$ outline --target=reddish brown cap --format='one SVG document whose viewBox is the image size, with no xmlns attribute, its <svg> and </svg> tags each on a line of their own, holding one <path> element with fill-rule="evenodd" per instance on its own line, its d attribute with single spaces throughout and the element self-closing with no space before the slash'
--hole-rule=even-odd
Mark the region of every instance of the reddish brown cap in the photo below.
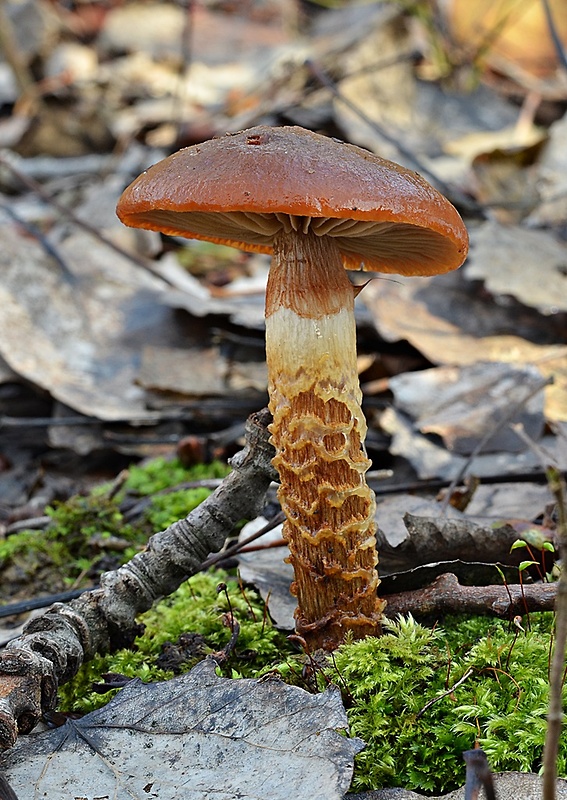
<svg viewBox="0 0 567 800">
<path fill-rule="evenodd" d="M 179 151 L 145 171 L 124 192 L 117 206 L 117 215 L 126 225 L 161 231 L 165 233 L 231 245 L 249 251 L 271 253 L 273 236 L 285 227 L 332 236 L 339 246 L 345 267 L 391 273 L 425 275 L 447 272 L 461 265 L 469 248 L 466 227 L 454 207 L 419 175 L 357 147 L 296 127 L 258 127 L 214 139 Z"/>
</svg>

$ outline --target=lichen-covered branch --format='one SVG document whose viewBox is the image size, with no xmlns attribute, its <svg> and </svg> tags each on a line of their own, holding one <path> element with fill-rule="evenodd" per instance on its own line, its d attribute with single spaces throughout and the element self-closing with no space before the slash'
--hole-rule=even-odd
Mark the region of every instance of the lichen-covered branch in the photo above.
<svg viewBox="0 0 567 800">
<path fill-rule="evenodd" d="M 100 588 L 82 595 L 68 604 L 55 604 L 43 615 L 29 622 L 21 636 L 11 642 L 0 656 L 0 747 L 12 747 L 19 733 L 27 733 L 34 727 L 42 712 L 54 708 L 57 686 L 75 675 L 82 663 L 98 652 L 107 652 L 130 644 L 143 628 L 136 622 L 137 615 L 149 609 L 155 601 L 170 594 L 186 579 L 197 572 L 208 554 L 220 550 L 226 538 L 241 519 L 255 517 L 260 510 L 268 487 L 276 475 L 271 463 L 274 453 L 267 430 L 270 414 L 265 410 L 249 417 L 246 427 L 246 447 L 231 460 L 233 471 L 210 497 L 187 517 L 151 537 L 145 550 L 117 570 L 102 575 Z"/>
</svg>

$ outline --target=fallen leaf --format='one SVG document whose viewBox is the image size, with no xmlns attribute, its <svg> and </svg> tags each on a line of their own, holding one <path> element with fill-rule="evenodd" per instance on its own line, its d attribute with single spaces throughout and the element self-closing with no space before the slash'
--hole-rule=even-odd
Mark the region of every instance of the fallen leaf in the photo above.
<svg viewBox="0 0 567 800">
<path fill-rule="evenodd" d="M 543 380 L 540 372 L 533 366 L 523 367 L 495 362 L 479 363 L 460 367 L 442 367 L 399 375 L 390 379 L 389 385 L 394 394 L 396 407 L 414 418 L 416 428 L 424 434 L 431 433 L 439 435 L 449 451 L 468 456 L 484 442 L 481 452 L 522 452 L 527 446 L 510 428 L 511 423 L 521 424 L 529 438 L 538 441 L 544 429 L 543 402 Z"/>
<path fill-rule="evenodd" d="M 145 346 L 142 352 L 142 361 L 138 378 L 138 383 L 147 389 L 168 392 L 177 392 L 189 397 L 221 396 L 228 394 L 228 387 L 225 379 L 226 373 L 226 365 L 219 352 L 219 348 L 213 347 L 174 348 L 150 346 Z"/>
<path fill-rule="evenodd" d="M 497 361 L 512 364 L 534 364 L 545 378 L 552 376 L 554 383 L 545 389 L 545 412 L 547 420 L 556 421 L 567 420 L 567 346 L 555 344 L 538 344 L 509 333 L 498 335 L 494 334 L 495 325 L 482 309 L 486 302 L 473 304 L 460 285 L 461 277 L 454 274 L 427 278 L 398 276 L 395 280 L 372 280 L 360 295 L 372 312 L 375 326 L 382 337 L 387 341 L 407 340 L 434 364 L 466 365 L 481 361 Z M 535 334 L 532 318 L 528 318 L 525 324 Z M 505 317 L 496 315 L 495 319 L 504 324 Z M 519 321 L 515 314 L 514 323 L 517 328 Z M 544 325 L 549 329 L 551 324 L 547 320 Z"/>
<path fill-rule="evenodd" d="M 268 547 L 238 554 L 239 575 L 245 582 L 255 586 L 268 606 L 270 616 L 276 626 L 283 630 L 294 630 L 295 624 L 294 613 L 297 606 L 297 600 L 290 592 L 290 586 L 293 579 L 293 567 L 283 560 L 289 556 L 287 544 L 280 547 Z M 261 516 L 245 525 L 240 533 L 239 539 L 242 540 L 259 530 L 267 524 L 267 520 Z M 256 545 L 267 545 L 282 538 L 282 525 L 280 524 L 257 540 Z"/>
<path fill-rule="evenodd" d="M 474 459 L 451 453 L 443 446 L 417 431 L 408 417 L 392 408 L 384 410 L 380 418 L 380 427 L 393 437 L 389 447 L 390 453 L 405 458 L 412 466 L 420 479 L 427 480 L 434 478 L 452 480 L 463 474 L 463 469 L 479 478 L 499 475 L 519 475 L 542 470 L 542 465 L 538 455 L 530 450 L 517 453 L 489 453 L 477 455 Z M 553 437 L 549 436 L 543 438 L 540 444 L 563 469 L 567 467 L 567 452 L 562 442 Z"/>
<path fill-rule="evenodd" d="M 214 660 L 204 660 L 189 673 L 166 682 L 145 684 L 138 680 L 130 682 L 107 706 L 78 720 L 70 720 L 60 729 L 20 738 L 15 747 L 1 756 L 0 766 L 20 800 L 47 797 L 51 800 L 110 798 L 117 800 L 158 798 L 162 800 L 204 800 L 213 796 L 218 800 L 290 800 L 340 800 L 350 785 L 355 754 L 362 748 L 361 740 L 344 737 L 338 732 L 348 728 L 339 688 L 333 687 L 316 696 L 277 680 L 233 680 L 216 677 Z"/>
<path fill-rule="evenodd" d="M 497 149 L 477 155 L 473 160 L 471 172 L 474 178 L 474 191 L 476 199 L 483 208 L 491 208 L 492 220 L 507 224 L 518 223 L 531 212 L 540 200 L 535 183 L 533 163 L 541 147 L 541 142 L 529 147 L 521 147 Z"/>
<path fill-rule="evenodd" d="M 497 519 L 516 518 L 535 519 L 541 515 L 546 507 L 551 501 L 550 490 L 546 483 L 516 482 L 511 483 L 481 484 L 476 490 L 466 509 L 467 515 L 474 517 L 483 517 Z"/>
<path fill-rule="evenodd" d="M 84 414 L 105 420 L 149 417 L 144 390 L 136 384 L 141 357 L 141 343 L 188 347 L 203 340 L 202 333 L 195 324 L 189 334 L 170 309 L 159 302 L 166 284 L 118 254 L 110 254 L 109 247 L 82 233 L 74 234 L 60 244 L 59 251 L 66 265 L 66 272 L 35 242 L 19 236 L 13 226 L 0 226 L 0 327 L 4 333 L 0 340 L 0 354 L 14 372 L 47 391 L 64 404 Z"/>
<path fill-rule="evenodd" d="M 511 295 L 525 305 L 535 308 L 545 315 L 551 315 L 567 310 L 567 246 L 548 231 L 530 230 L 514 225 L 506 226 L 490 219 L 471 232 L 471 251 L 463 274 L 470 280 L 482 280 L 489 291 L 495 296 Z"/>
<path fill-rule="evenodd" d="M 567 113 L 561 119 L 553 123 L 549 129 L 549 137 L 537 165 L 535 180 L 541 199 L 540 205 L 534 210 L 528 219 L 528 224 L 539 226 L 563 226 L 567 217 Z"/>
</svg>

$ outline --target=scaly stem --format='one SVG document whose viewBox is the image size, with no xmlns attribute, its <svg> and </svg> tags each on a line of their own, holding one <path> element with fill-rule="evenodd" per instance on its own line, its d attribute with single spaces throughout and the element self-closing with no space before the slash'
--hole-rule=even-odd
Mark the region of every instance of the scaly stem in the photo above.
<svg viewBox="0 0 567 800">
<path fill-rule="evenodd" d="M 364 477 L 370 463 L 363 446 L 366 430 L 357 371 L 353 288 L 344 270 L 339 250 L 331 238 L 317 236 L 308 231 L 308 219 L 304 226 L 307 232 L 288 230 L 276 236 L 266 298 L 266 345 L 269 381 L 270 407 L 274 420 L 270 428 L 276 453 L 273 463 L 279 474 L 281 486 L 278 495 L 286 517 L 284 536 L 288 541 L 295 577 L 292 590 L 297 597 L 296 628 L 311 648 L 335 649 L 350 629 L 356 638 L 379 633 L 384 602 L 377 598 L 378 577 L 374 519 L 375 499 Z"/>
</svg>

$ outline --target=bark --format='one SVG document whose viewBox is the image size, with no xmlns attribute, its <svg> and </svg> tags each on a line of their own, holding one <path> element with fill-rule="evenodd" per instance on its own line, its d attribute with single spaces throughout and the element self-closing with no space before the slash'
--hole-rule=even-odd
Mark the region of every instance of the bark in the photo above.
<svg viewBox="0 0 567 800">
<path fill-rule="evenodd" d="M 563 566 L 557 586 L 556 620 L 555 639 L 550 672 L 550 698 L 543 764 L 544 770 L 543 800 L 556 800 L 557 759 L 559 750 L 559 742 L 564 724 L 563 693 L 565 678 L 565 659 L 567 647 L 567 578 L 564 567 L 567 556 L 567 486 L 563 477 L 556 467 L 547 467 L 547 474 L 549 486 L 557 501 L 557 538 L 559 546 L 559 552 Z"/>
<path fill-rule="evenodd" d="M 54 708 L 58 686 L 74 676 L 83 662 L 99 652 L 108 652 L 130 644 L 143 629 L 136 621 L 137 615 L 149 609 L 155 601 L 170 594 L 186 579 L 197 572 L 209 553 L 219 551 L 226 538 L 241 519 L 255 517 L 259 512 L 271 481 L 277 477 L 271 463 L 274 453 L 268 437 L 269 413 L 265 410 L 250 417 L 246 426 L 246 447 L 231 460 L 233 471 L 210 497 L 189 515 L 151 538 L 146 549 L 117 570 L 102 575 L 100 588 L 82 595 L 68 604 L 56 603 L 42 616 L 30 621 L 21 636 L 9 643 L 0 657 L 0 747 L 10 747 L 15 743 L 18 733 L 27 733 L 33 728 L 43 712 Z"/>
<path fill-rule="evenodd" d="M 441 575 L 430 585 L 422 589 L 397 593 L 386 596 L 386 616 L 392 618 L 400 614 L 411 614 L 416 617 L 422 617 L 438 614 L 460 613 L 498 616 L 511 619 L 529 612 L 537 612 L 553 610 L 557 591 L 557 583 L 549 583 L 517 585 L 462 586 L 454 574 L 446 573 Z"/>
</svg>

